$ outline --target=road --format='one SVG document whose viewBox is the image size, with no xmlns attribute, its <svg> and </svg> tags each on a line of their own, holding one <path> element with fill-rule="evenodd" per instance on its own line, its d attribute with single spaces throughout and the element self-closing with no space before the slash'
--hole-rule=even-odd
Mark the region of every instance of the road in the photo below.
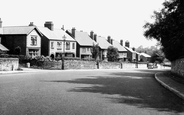
<svg viewBox="0 0 184 115">
<path fill-rule="evenodd" d="M 140 70 L 85 70 L 47 71 L 40 72 L 22 73 L 10 74 L 4 75 L 0 75 L 0 115 L 169 115 L 184 115 L 184 101 L 179 98 L 175 95 L 160 85 L 154 78 L 154 73 L 159 70 Z"/>
</svg>

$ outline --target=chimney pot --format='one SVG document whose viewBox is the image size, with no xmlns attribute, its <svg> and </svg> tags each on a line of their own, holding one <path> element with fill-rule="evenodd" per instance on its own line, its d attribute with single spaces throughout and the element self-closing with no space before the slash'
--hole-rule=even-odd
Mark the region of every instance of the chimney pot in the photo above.
<svg viewBox="0 0 184 115">
<path fill-rule="evenodd" d="M 34 23 L 32 22 L 30 22 L 29 26 L 34 26 Z"/>
<path fill-rule="evenodd" d="M 2 28 L 2 21 L 0 17 L 0 28 Z"/>
</svg>

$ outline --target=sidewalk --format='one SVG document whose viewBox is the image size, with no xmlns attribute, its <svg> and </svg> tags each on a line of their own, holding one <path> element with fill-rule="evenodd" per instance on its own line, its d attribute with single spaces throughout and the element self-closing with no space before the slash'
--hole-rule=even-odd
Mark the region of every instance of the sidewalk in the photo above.
<svg viewBox="0 0 184 115">
<path fill-rule="evenodd" d="M 172 92 L 179 96 L 180 98 L 184 99 L 184 84 L 179 82 L 178 81 L 174 79 L 173 75 L 169 73 L 169 71 L 165 72 L 156 73 L 155 76 L 156 80 L 162 85 L 166 88 L 170 90 Z"/>
</svg>

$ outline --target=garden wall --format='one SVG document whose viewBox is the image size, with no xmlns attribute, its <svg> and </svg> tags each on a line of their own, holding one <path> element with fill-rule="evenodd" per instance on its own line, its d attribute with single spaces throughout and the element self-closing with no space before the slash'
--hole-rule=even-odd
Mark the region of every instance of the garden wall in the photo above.
<svg viewBox="0 0 184 115">
<path fill-rule="evenodd" d="M 19 59 L 17 58 L 0 58 L 0 71 L 13 71 L 18 69 L 19 67 Z"/>
<path fill-rule="evenodd" d="M 172 72 L 179 75 L 184 78 L 184 57 L 183 59 L 179 59 L 172 62 L 171 65 L 171 72 Z"/>
</svg>

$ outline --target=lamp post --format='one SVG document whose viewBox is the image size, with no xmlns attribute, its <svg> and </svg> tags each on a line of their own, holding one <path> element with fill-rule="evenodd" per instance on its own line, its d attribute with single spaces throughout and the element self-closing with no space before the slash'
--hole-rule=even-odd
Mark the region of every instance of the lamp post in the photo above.
<svg viewBox="0 0 184 115">
<path fill-rule="evenodd" d="M 61 38 L 63 38 L 63 48 L 62 61 L 62 70 L 64 70 L 64 63 L 65 51 L 65 46 L 66 36 L 65 35 Z"/>
</svg>

